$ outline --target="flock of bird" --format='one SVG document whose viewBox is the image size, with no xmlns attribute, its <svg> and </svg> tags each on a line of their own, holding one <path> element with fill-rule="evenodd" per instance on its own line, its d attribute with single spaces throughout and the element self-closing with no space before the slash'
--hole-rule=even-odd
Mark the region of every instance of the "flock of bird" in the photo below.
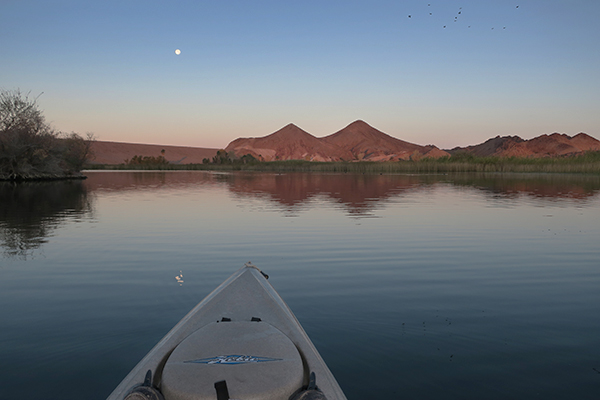
<svg viewBox="0 0 600 400">
<path fill-rule="evenodd" d="M 456 15 L 455 14 L 453 22 L 457 22 L 459 18 L 462 14 L 462 7 L 459 7 L 459 8 Z M 429 12 L 429 16 L 433 16 L 433 12 Z M 408 18 L 412 18 L 412 15 L 410 14 L 409 13 Z M 520 7 L 517 4 L 515 8 L 517 9 Z M 446 27 L 447 29 L 447 25 L 443 25 L 444 30 Z M 496 27 L 491 27 L 491 30 L 494 30 L 495 28 Z M 506 27 L 504 25 L 502 29 L 506 29 Z M 431 5 L 429 2 L 428 7 L 431 7 Z M 471 28 L 471 25 L 468 25 L 468 28 Z"/>
</svg>

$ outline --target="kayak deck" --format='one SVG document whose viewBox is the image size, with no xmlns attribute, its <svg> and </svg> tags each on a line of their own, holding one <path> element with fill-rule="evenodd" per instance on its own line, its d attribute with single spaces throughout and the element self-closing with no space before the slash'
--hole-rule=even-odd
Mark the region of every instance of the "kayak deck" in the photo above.
<svg viewBox="0 0 600 400">
<path fill-rule="evenodd" d="M 111 394 L 107 400 L 121 400 L 126 398 L 132 389 L 146 381 L 146 385 L 161 391 L 166 400 L 219 399 L 261 400 L 274 399 L 307 398 L 335 400 L 347 399 L 332 374 L 292 312 L 266 279 L 265 275 L 256 267 L 248 263 L 225 281 L 196 306 L 150 351 Z M 315 397 L 300 394 L 304 388 L 316 393 L 311 377 L 320 391 Z"/>
</svg>

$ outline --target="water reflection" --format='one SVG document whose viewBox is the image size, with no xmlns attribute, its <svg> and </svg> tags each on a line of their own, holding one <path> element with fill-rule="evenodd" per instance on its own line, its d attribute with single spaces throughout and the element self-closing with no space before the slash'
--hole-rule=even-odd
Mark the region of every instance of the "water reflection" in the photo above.
<svg viewBox="0 0 600 400">
<path fill-rule="evenodd" d="M 101 191 L 119 192 L 124 191 L 144 191 L 160 189 L 187 189 L 194 186 L 210 184 L 219 184 L 218 177 L 223 173 L 215 172 L 189 171 L 97 171 L 90 171 L 86 172 L 88 179 L 84 182 L 90 192 Z"/>
<path fill-rule="evenodd" d="M 310 174 L 298 173 L 294 174 L 234 174 L 222 179 L 228 183 L 230 191 L 241 197 L 261 197 L 280 204 L 290 216 L 303 205 L 320 196 L 324 197 L 340 205 L 351 216 L 371 216 L 373 210 L 378 208 L 378 203 L 410 191 L 423 190 L 423 183 L 418 176 L 400 175 L 327 174 Z"/>
<path fill-rule="evenodd" d="M 565 201 L 576 204 L 583 205 L 596 198 L 600 190 L 600 176 L 555 174 L 471 174 L 449 175 L 370 175 L 354 174 L 258 173 L 238 172 L 230 173 L 193 171 L 147 172 L 87 172 L 89 178 L 85 181 L 37 182 L 16 184 L 10 183 L 0 183 L 0 246 L 6 256 L 25 258 L 45 243 L 59 225 L 69 219 L 76 219 L 91 215 L 93 193 L 146 191 L 175 194 L 179 191 L 188 191 L 198 187 L 219 187 L 227 190 L 239 199 L 247 200 L 254 198 L 261 207 L 267 206 L 289 216 L 297 215 L 303 209 L 315 207 L 314 201 L 320 199 L 342 209 L 349 217 L 371 217 L 388 201 L 419 192 L 434 190 L 440 184 L 466 188 L 482 194 L 494 204 L 512 204 L 526 197 L 532 203 L 541 205 Z"/>
<path fill-rule="evenodd" d="M 461 174 L 450 177 L 453 185 L 477 188 L 491 198 L 507 200 L 519 198 L 525 196 L 536 202 L 550 201 L 554 202 L 564 200 L 569 200 L 583 203 L 595 197 L 600 190 L 600 176 L 590 175 L 562 174 Z"/>
<path fill-rule="evenodd" d="M 10 257 L 26 258 L 42 245 L 58 226 L 67 219 L 73 219 L 78 220 L 92 212 L 91 198 L 86 188 L 81 181 L 56 181 L 54 182 L 30 182 L 17 184 L 5 182 L 0 182 L 0 242 L 5 256 Z"/>
<path fill-rule="evenodd" d="M 242 198 L 255 197 L 276 203 L 289 215 L 297 215 L 297 211 L 306 206 L 314 199 L 320 196 L 340 205 L 352 217 L 372 216 L 374 211 L 381 208 L 383 203 L 392 198 L 397 198 L 413 193 L 433 190 L 439 184 L 449 184 L 456 187 L 466 187 L 482 194 L 495 202 L 507 202 L 519 200 L 524 196 L 537 203 L 564 201 L 574 201 L 582 204 L 594 198 L 600 190 L 600 176 L 556 174 L 470 174 L 448 175 L 373 175 L 351 174 L 319 174 L 229 174 L 220 176 L 219 180 L 226 182 L 230 191 Z"/>
<path fill-rule="evenodd" d="M 211 185 L 225 187 L 239 198 L 256 198 L 278 204 L 287 211 L 293 211 L 305 206 L 318 197 L 324 197 L 340 205 L 351 215 L 365 215 L 378 208 L 377 203 L 417 191 L 430 190 L 438 184 L 443 184 L 474 189 L 493 199 L 509 200 L 525 196 L 529 197 L 534 201 L 542 200 L 555 201 L 565 200 L 586 201 L 595 197 L 600 190 L 600 176 L 564 174 L 479 174 L 472 173 L 447 175 L 390 175 L 346 174 L 272 173 L 179 171 L 157 172 L 153 171 L 141 172 L 89 172 L 85 184 L 89 191 L 115 191 L 171 189 L 185 190 L 195 186 Z"/>
</svg>

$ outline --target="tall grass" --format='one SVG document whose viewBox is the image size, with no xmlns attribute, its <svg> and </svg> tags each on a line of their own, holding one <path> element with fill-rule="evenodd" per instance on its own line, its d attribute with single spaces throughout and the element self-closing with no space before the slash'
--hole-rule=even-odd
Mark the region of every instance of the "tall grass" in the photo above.
<svg viewBox="0 0 600 400">
<path fill-rule="evenodd" d="M 596 152 L 588 152 L 580 156 L 556 158 L 520 158 L 478 157 L 468 154 L 459 154 L 449 157 L 416 161 L 378 162 L 313 162 L 299 160 L 225 164 L 196 164 L 118 165 L 88 165 L 85 169 L 138 170 L 195 170 L 246 171 L 285 172 L 320 172 L 353 173 L 445 173 L 480 172 L 541 173 L 573 173 L 600 174 L 600 151 Z"/>
</svg>

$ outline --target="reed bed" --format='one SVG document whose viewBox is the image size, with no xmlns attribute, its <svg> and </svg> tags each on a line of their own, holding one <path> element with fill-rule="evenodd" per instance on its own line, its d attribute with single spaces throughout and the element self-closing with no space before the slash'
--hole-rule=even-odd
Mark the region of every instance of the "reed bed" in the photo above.
<svg viewBox="0 0 600 400">
<path fill-rule="evenodd" d="M 286 172 L 318 172 L 341 173 L 456 173 L 472 172 L 485 173 L 490 172 L 513 173 L 559 173 L 600 174 L 600 152 L 589 152 L 581 156 L 556 158 L 513 158 L 477 157 L 470 155 L 458 155 L 436 159 L 426 159 L 418 161 L 376 162 L 314 162 L 298 160 L 265 162 L 218 164 L 196 164 L 118 165 L 88 165 L 85 169 L 136 170 L 200 170 L 243 171 Z"/>
</svg>

